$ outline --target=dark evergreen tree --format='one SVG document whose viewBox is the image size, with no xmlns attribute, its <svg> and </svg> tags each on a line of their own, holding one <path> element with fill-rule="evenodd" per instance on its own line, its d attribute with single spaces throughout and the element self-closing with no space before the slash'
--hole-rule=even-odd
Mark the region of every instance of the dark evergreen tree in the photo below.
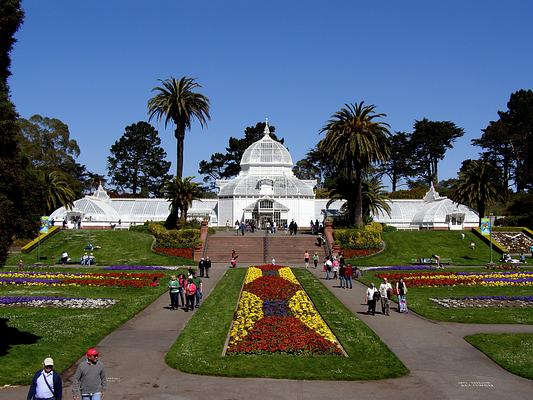
<svg viewBox="0 0 533 400">
<path fill-rule="evenodd" d="M 10 74 L 10 52 L 15 41 L 14 36 L 23 20 L 23 13 L 20 6 L 20 0 L 2 0 L 0 4 L 0 141 L 0 266 L 4 266 L 9 247 L 15 237 L 29 237 L 37 233 L 39 221 L 39 213 L 38 206 L 44 197 L 41 187 L 37 184 L 38 179 L 31 169 L 29 162 L 21 157 L 17 139 L 19 133 L 16 110 L 10 100 L 7 79 Z"/>
<path fill-rule="evenodd" d="M 414 171 L 412 165 L 412 156 L 413 150 L 409 134 L 404 132 L 397 132 L 390 137 L 391 151 L 390 158 L 380 167 L 378 172 L 389 177 L 391 181 L 391 187 L 392 193 L 396 191 L 401 180 L 414 176 Z"/>
<path fill-rule="evenodd" d="M 150 196 L 159 197 L 163 195 L 165 182 L 172 178 L 168 173 L 171 163 L 165 160 L 167 152 L 160 146 L 161 142 L 157 130 L 148 123 L 141 121 L 126 127 L 123 136 L 113 144 L 110 150 L 111 154 L 108 158 L 108 173 L 112 184 L 122 191 L 127 189 L 134 195 Z"/>
<path fill-rule="evenodd" d="M 443 159 L 447 150 L 453 147 L 452 144 L 458 138 L 464 135 L 464 130 L 456 126 L 453 122 L 447 121 L 431 121 L 425 118 L 414 123 L 414 131 L 411 136 L 411 143 L 413 151 L 412 156 L 412 160 L 416 175 L 424 179 L 429 186 L 431 182 L 438 186 L 438 162 Z"/>
</svg>

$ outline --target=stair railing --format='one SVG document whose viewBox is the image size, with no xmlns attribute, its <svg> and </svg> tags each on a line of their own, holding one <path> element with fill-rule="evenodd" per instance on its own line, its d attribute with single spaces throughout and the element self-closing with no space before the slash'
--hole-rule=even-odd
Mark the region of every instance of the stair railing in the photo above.
<svg viewBox="0 0 533 400">
<path fill-rule="evenodd" d="M 268 263 L 269 253 L 269 240 L 268 229 L 263 237 L 263 261 L 265 264 Z"/>
</svg>

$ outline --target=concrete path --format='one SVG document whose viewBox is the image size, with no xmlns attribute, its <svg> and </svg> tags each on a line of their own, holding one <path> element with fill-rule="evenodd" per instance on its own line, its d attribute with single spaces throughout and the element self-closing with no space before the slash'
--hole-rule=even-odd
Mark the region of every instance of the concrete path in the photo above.
<svg viewBox="0 0 533 400">
<path fill-rule="evenodd" d="M 533 332 L 533 326 L 511 325 L 474 325 L 442 323 L 427 320 L 412 313 L 406 315 L 392 312 L 390 318 L 382 315 L 365 316 L 366 306 L 362 303 L 366 287 L 357 283 L 353 290 L 337 288 L 337 282 L 323 280 L 324 284 L 353 312 L 372 328 L 411 371 L 410 375 L 402 378 L 376 381 L 299 381 L 250 378 L 243 379 L 190 375 L 169 368 L 164 361 L 165 355 L 193 313 L 168 310 L 168 293 L 162 296 L 134 318 L 102 340 L 98 346 L 109 377 L 109 388 L 105 399 L 151 400 L 212 399 L 281 399 L 315 400 L 336 399 L 438 399 L 467 400 L 482 399 L 493 400 L 508 396 L 516 400 L 533 399 L 533 381 L 517 377 L 503 370 L 462 339 L 464 335 L 479 332 Z M 204 279 L 204 291 L 207 296 L 225 272 L 227 266 L 215 265 L 211 270 L 211 279 Z M 24 399 L 27 392 L 27 387 L 0 389 L 0 400 Z M 65 382 L 64 399 L 72 399 L 68 377 Z M 322 278 L 322 272 L 311 270 L 317 277 Z M 63 375 L 73 375 L 74 367 Z"/>
</svg>

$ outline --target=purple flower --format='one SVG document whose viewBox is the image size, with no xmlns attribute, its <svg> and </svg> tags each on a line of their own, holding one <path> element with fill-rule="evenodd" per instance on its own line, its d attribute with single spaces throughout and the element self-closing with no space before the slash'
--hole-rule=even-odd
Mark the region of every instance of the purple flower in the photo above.
<svg viewBox="0 0 533 400">
<path fill-rule="evenodd" d="M 437 268 L 436 267 L 429 265 L 413 265 L 411 266 L 398 266 L 376 267 L 372 267 L 366 268 L 366 270 L 379 271 L 386 271 L 399 270 L 403 271 L 414 270 L 434 270 Z"/>
</svg>

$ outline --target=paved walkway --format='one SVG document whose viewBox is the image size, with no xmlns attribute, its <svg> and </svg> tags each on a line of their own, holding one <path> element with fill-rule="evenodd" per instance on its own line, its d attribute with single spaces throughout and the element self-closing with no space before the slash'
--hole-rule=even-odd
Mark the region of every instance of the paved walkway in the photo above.
<svg viewBox="0 0 533 400">
<path fill-rule="evenodd" d="M 110 381 L 106 399 L 150 400 L 219 399 L 317 400 L 332 399 L 429 399 L 433 400 L 446 399 L 461 400 L 488 399 L 500 399 L 507 396 L 515 400 L 532 399 L 533 382 L 513 375 L 502 369 L 462 339 L 464 335 L 480 332 L 533 332 L 533 326 L 511 325 L 480 325 L 441 323 L 424 319 L 412 313 L 406 315 L 392 312 L 390 318 L 382 315 L 370 316 L 363 314 L 367 307 L 362 302 L 366 288 L 358 283 L 350 290 L 336 287 L 336 281 L 323 281 L 326 286 L 353 312 L 372 328 L 412 372 L 407 377 L 377 381 L 299 381 L 250 378 L 243 379 L 190 375 L 169 368 L 164 361 L 164 356 L 193 313 L 168 310 L 168 293 L 162 296 L 134 318 L 106 337 L 98 345 Z M 215 265 L 211 270 L 211 279 L 204 279 L 204 291 L 208 296 L 227 268 L 222 265 Z M 0 400 L 25 399 L 27 387 L 0 389 Z M 71 400 L 70 383 L 68 378 L 65 383 L 64 399 Z M 322 272 L 311 270 L 317 277 L 322 278 Z M 63 375 L 73 375 L 74 367 Z"/>
</svg>

